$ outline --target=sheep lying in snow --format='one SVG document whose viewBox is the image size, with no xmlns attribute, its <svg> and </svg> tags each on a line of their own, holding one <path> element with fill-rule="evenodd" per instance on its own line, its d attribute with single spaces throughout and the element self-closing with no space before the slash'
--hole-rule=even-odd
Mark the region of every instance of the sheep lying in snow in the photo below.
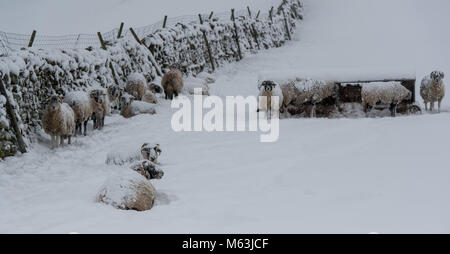
<svg viewBox="0 0 450 254">
<path fill-rule="evenodd" d="M 148 103 L 153 104 L 157 104 L 158 102 L 158 101 L 156 97 L 152 92 L 148 91 L 147 91 L 142 98 L 142 101 Z"/>
<path fill-rule="evenodd" d="M 64 102 L 70 106 L 74 112 L 76 128 L 75 130 L 75 134 L 82 134 L 86 136 L 87 132 L 87 124 L 89 120 L 93 113 L 93 106 L 89 95 L 87 92 L 79 91 L 76 91 L 65 94 Z M 84 129 L 82 133 L 82 125 Z"/>
<path fill-rule="evenodd" d="M 125 118 L 130 118 L 137 115 L 142 114 L 156 114 L 156 110 L 152 104 L 140 101 L 134 101 L 134 97 L 129 95 L 124 95 L 121 99 L 121 109 L 122 107 L 120 114 Z"/>
<path fill-rule="evenodd" d="M 151 161 L 151 162 L 158 163 L 157 160 L 160 155 L 162 151 L 159 144 L 154 144 L 144 143 L 141 148 L 141 154 L 144 159 Z"/>
<path fill-rule="evenodd" d="M 434 107 L 434 102 L 438 101 L 438 112 L 440 112 L 441 102 L 445 95 L 445 86 L 443 82 L 444 73 L 439 71 L 434 71 L 428 76 L 424 77 L 421 83 L 420 92 L 422 98 L 423 98 L 426 110 L 428 110 L 427 103 L 430 103 L 430 111 L 433 111 Z"/>
<path fill-rule="evenodd" d="M 71 144 L 71 137 L 75 131 L 75 116 L 74 112 L 71 107 L 67 104 L 62 102 L 61 98 L 57 96 L 52 96 L 50 100 L 43 113 L 42 121 L 42 125 L 45 132 L 51 136 L 51 140 L 52 148 L 58 147 L 59 144 L 64 146 L 64 139 L 68 137 L 68 144 Z"/>
<path fill-rule="evenodd" d="M 122 172 L 122 174 L 110 177 L 105 184 L 98 195 L 97 201 L 114 207 L 118 209 L 127 210 L 145 211 L 150 210 L 153 206 L 157 193 L 151 182 L 141 175 L 129 170 L 129 172 Z"/>
<path fill-rule="evenodd" d="M 396 108 L 398 104 L 405 100 L 410 100 L 412 96 L 412 93 L 398 82 L 372 82 L 372 83 L 363 84 L 361 92 L 362 102 L 364 112 L 366 112 L 377 105 L 377 104 L 388 105 L 390 106 L 391 115 L 395 116 L 396 112 Z"/>
<path fill-rule="evenodd" d="M 104 120 L 106 115 L 110 114 L 111 107 L 110 106 L 108 97 L 103 90 L 96 89 L 98 90 L 92 90 L 90 93 L 93 114 L 92 116 L 94 123 L 94 129 L 102 129 L 104 126 Z"/>
<path fill-rule="evenodd" d="M 183 87 L 183 81 L 181 72 L 177 69 L 173 68 L 171 68 L 171 70 L 165 74 L 164 75 L 162 79 L 161 84 L 164 90 L 165 94 L 165 98 L 171 100 L 175 97 L 173 96 L 177 97 L 181 91 Z"/>
<path fill-rule="evenodd" d="M 264 81 L 258 86 L 259 92 L 259 101 L 258 112 L 263 111 L 264 111 L 268 114 L 268 118 L 272 116 L 272 97 L 278 97 L 280 103 L 284 102 L 283 101 L 283 94 L 281 89 L 279 85 L 272 81 Z"/>
<path fill-rule="evenodd" d="M 139 173 L 143 176 L 148 180 L 155 179 L 160 179 L 164 176 L 164 172 L 163 171 L 158 165 L 153 162 L 149 160 L 142 160 L 131 166 L 132 167 L 130 168 Z"/>
<path fill-rule="evenodd" d="M 131 73 L 128 77 L 126 88 L 126 92 L 133 96 L 137 100 L 142 100 L 142 97 L 145 95 L 146 91 L 146 80 L 144 76 L 142 74 L 138 73 Z"/>
</svg>

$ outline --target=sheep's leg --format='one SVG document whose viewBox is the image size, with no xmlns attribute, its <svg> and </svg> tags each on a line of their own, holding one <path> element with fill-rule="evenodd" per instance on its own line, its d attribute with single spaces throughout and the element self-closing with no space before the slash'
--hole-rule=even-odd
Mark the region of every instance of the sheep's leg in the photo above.
<svg viewBox="0 0 450 254">
<path fill-rule="evenodd" d="M 51 149 L 54 149 L 55 147 L 55 141 L 56 137 L 52 135 L 50 135 L 51 137 Z"/>
<path fill-rule="evenodd" d="M 65 140 L 64 136 L 60 136 L 60 146 L 63 147 L 64 147 L 64 138 Z"/>
<path fill-rule="evenodd" d="M 396 117 L 396 114 L 397 104 L 393 103 L 390 105 L 390 109 L 391 115 L 392 117 Z"/>
<path fill-rule="evenodd" d="M 72 144 L 71 143 L 71 135 L 69 135 L 68 138 L 68 145 Z"/>
<path fill-rule="evenodd" d="M 433 112 L 434 108 L 434 101 L 430 102 L 430 111 Z"/>
<path fill-rule="evenodd" d="M 59 146 L 60 140 L 60 136 L 56 135 L 55 138 L 55 148 L 58 148 Z"/>
<path fill-rule="evenodd" d="M 438 103 L 438 113 L 440 113 L 441 107 L 441 101 L 443 100 L 439 100 Z"/>
<path fill-rule="evenodd" d="M 87 126 L 88 122 L 87 119 L 84 123 L 84 136 L 88 135 L 87 134 Z"/>
<path fill-rule="evenodd" d="M 179 96 L 178 92 L 175 92 L 175 97 L 178 97 Z"/>
<path fill-rule="evenodd" d="M 425 111 L 428 111 L 427 103 L 428 102 L 424 101 L 425 107 Z"/>
</svg>

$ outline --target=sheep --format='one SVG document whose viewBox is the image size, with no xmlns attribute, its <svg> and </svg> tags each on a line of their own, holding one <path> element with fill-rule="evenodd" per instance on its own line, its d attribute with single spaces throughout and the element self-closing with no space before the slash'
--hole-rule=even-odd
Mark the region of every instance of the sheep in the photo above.
<svg viewBox="0 0 450 254">
<path fill-rule="evenodd" d="M 335 97 L 337 89 L 334 81 L 330 81 L 310 79 L 306 79 L 296 78 L 295 80 L 291 80 L 285 83 L 280 85 L 282 91 L 283 97 L 283 102 L 281 106 L 282 111 L 291 104 L 301 107 L 310 102 L 313 105 L 311 111 L 311 117 L 316 117 L 316 104 L 323 102 L 325 99 Z"/>
<path fill-rule="evenodd" d="M 264 111 L 268 114 L 268 118 L 272 116 L 272 97 L 278 97 L 280 102 L 284 101 L 283 100 L 283 94 L 281 89 L 279 85 L 276 83 L 272 81 L 263 81 L 259 86 L 258 84 L 259 94 L 259 104 L 257 112 Z"/>
<path fill-rule="evenodd" d="M 148 180 L 155 179 L 160 179 L 164 176 L 164 172 L 163 171 L 158 165 L 153 162 L 149 160 L 143 160 L 131 166 L 131 169 L 139 173 L 143 176 Z"/>
<path fill-rule="evenodd" d="M 107 91 L 109 102 L 112 108 L 116 109 L 115 110 L 119 109 L 119 99 L 122 95 L 124 90 L 117 85 L 113 85 L 109 87 L 108 86 Z"/>
<path fill-rule="evenodd" d="M 158 163 L 157 160 L 160 155 L 162 152 L 162 151 L 159 144 L 154 144 L 144 143 L 141 147 L 141 154 L 143 158 L 152 162 L 157 163 Z"/>
<path fill-rule="evenodd" d="M 427 103 L 430 103 L 430 111 L 432 112 L 434 109 L 434 104 L 437 100 L 438 104 L 438 112 L 440 112 L 441 102 L 445 95 L 445 86 L 443 82 L 444 73 L 440 71 L 434 71 L 428 76 L 424 77 L 421 83 L 420 90 L 420 94 L 424 102 L 426 111 L 428 110 Z"/>
<path fill-rule="evenodd" d="M 113 206 L 118 209 L 125 210 L 145 211 L 149 210 L 153 207 L 157 194 L 156 190 L 153 186 L 150 181 L 143 176 L 135 172 L 130 170 L 126 171 L 122 171 L 121 174 L 114 175 L 110 177 L 102 188 L 97 198 L 98 202 Z"/>
<path fill-rule="evenodd" d="M 106 115 L 110 113 L 110 108 L 109 101 L 108 97 L 103 90 L 102 90 L 96 89 L 98 90 L 92 90 L 90 93 L 91 102 L 93 110 L 93 114 L 92 116 L 94 123 L 94 129 L 99 129 L 101 130 L 104 126 L 104 120 Z"/>
<path fill-rule="evenodd" d="M 76 128 L 75 131 L 75 135 L 78 134 L 86 136 L 87 134 L 87 125 L 89 120 L 93 113 L 93 106 L 89 95 L 87 92 L 79 91 L 76 91 L 65 94 L 64 102 L 68 104 L 72 109 L 74 111 Z M 85 130 L 82 133 L 82 124 Z"/>
<path fill-rule="evenodd" d="M 181 72 L 177 69 L 171 67 L 170 71 L 165 74 L 164 75 L 162 79 L 161 84 L 164 89 L 165 95 L 165 99 L 170 99 L 171 101 L 174 97 L 177 97 L 181 91 L 183 87 L 183 81 Z"/>
<path fill-rule="evenodd" d="M 149 84 L 148 89 L 149 90 L 153 93 L 156 94 L 162 94 L 164 90 L 162 86 L 158 84 L 154 83 L 150 83 L 152 84 Z"/>
<path fill-rule="evenodd" d="M 396 115 L 396 109 L 398 104 L 405 100 L 410 100 L 412 96 L 412 93 L 398 82 L 374 82 L 368 83 L 362 86 L 361 94 L 363 109 L 366 113 L 378 104 L 389 105 L 389 108 L 393 117 Z"/>
<path fill-rule="evenodd" d="M 131 95 L 135 97 L 136 100 L 142 100 L 142 97 L 145 95 L 146 91 L 146 80 L 144 76 L 142 74 L 138 73 L 131 73 L 128 77 L 127 83 L 125 91 Z"/>
<path fill-rule="evenodd" d="M 64 146 L 64 139 L 68 137 L 68 144 L 71 145 L 71 137 L 75 131 L 75 116 L 74 112 L 70 106 L 66 103 L 62 102 L 61 98 L 55 95 L 50 98 L 49 102 L 44 110 L 42 120 L 42 125 L 45 132 L 51 136 L 51 142 L 52 148 L 58 147 L 59 145 Z"/>
<path fill-rule="evenodd" d="M 152 92 L 148 91 L 147 91 L 142 98 L 142 101 L 147 103 L 156 104 L 158 103 L 158 101 L 156 97 Z"/>
<path fill-rule="evenodd" d="M 120 114 L 125 118 L 130 118 L 137 115 L 142 114 L 156 114 L 156 110 L 152 104 L 140 101 L 134 101 L 134 96 L 132 96 L 127 94 L 123 96 L 122 95 L 121 104 L 121 110 Z"/>
</svg>

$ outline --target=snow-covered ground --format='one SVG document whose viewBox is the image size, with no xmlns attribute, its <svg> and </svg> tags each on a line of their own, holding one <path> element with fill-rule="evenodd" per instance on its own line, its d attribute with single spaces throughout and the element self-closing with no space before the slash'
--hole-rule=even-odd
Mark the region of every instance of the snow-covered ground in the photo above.
<svg viewBox="0 0 450 254">
<path fill-rule="evenodd" d="M 158 115 L 140 116 L 127 120 L 117 116 L 107 118 L 104 130 L 92 133 L 87 137 L 77 138 L 72 146 L 53 151 L 49 150 L 49 139 L 34 145 L 30 153 L 0 162 L 0 232 L 65 233 L 71 232 L 90 233 L 367 233 L 450 233 L 450 187 L 449 183 L 450 101 L 448 96 L 444 101 L 445 113 L 391 118 L 345 119 L 289 119 L 280 121 L 280 140 L 275 143 L 259 143 L 259 133 L 195 132 L 174 133 L 169 125 L 173 111 L 166 100 L 157 107 Z M 417 75 L 419 82 L 423 75 L 437 68 L 450 75 L 450 36 L 448 32 L 450 2 L 443 0 L 422 1 L 416 0 L 381 1 L 341 0 L 307 0 L 305 4 L 305 19 L 296 32 L 294 40 L 284 47 L 247 57 L 241 62 L 221 67 L 214 75 L 217 81 L 211 88 L 211 95 L 255 95 L 258 73 L 298 73 L 306 76 L 337 79 L 391 75 Z M 104 160 L 110 151 L 137 148 L 145 142 L 160 143 L 163 150 L 160 160 L 165 171 L 164 179 L 152 182 L 159 193 L 156 206 L 149 212 L 122 211 L 95 202 L 96 196 L 109 175 L 125 169 L 106 165 Z"/>
</svg>

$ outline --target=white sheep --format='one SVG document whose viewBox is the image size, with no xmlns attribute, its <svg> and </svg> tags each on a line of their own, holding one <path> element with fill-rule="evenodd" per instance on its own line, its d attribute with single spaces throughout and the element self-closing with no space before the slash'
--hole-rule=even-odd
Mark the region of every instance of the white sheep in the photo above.
<svg viewBox="0 0 450 254">
<path fill-rule="evenodd" d="M 145 95 L 146 91 L 147 83 L 145 78 L 142 74 L 138 73 L 132 73 L 128 76 L 127 81 L 127 83 L 125 91 L 131 95 L 135 97 L 136 100 L 141 100 L 144 95 Z"/>
<path fill-rule="evenodd" d="M 156 114 L 156 110 L 152 104 L 140 101 L 135 101 L 133 96 L 126 94 L 121 98 L 121 110 L 120 114 L 125 118 L 130 118 L 137 115 L 144 114 Z"/>
<path fill-rule="evenodd" d="M 362 103 L 364 112 L 368 112 L 369 111 L 378 104 L 388 105 L 392 116 L 396 116 L 396 109 L 398 104 L 405 100 L 410 100 L 413 94 L 399 82 L 372 82 L 363 85 L 361 92 Z"/>
<path fill-rule="evenodd" d="M 151 91 L 147 91 L 142 98 L 142 101 L 148 103 L 153 104 L 157 104 L 158 102 L 157 98 Z"/>
<path fill-rule="evenodd" d="M 68 144 L 71 144 L 71 137 L 75 131 L 75 116 L 74 112 L 71 107 L 67 104 L 63 102 L 61 98 L 57 96 L 52 96 L 49 101 L 43 113 L 42 121 L 42 125 L 45 132 L 51 136 L 51 144 L 53 148 L 64 145 L 64 139 L 68 137 Z"/>
<path fill-rule="evenodd" d="M 158 164 L 158 158 L 162 152 L 159 144 L 144 143 L 140 150 L 133 148 L 135 147 L 130 147 L 122 145 L 119 149 L 115 149 L 111 151 L 107 154 L 106 164 L 111 165 L 129 165 L 138 161 L 144 160 L 148 160 L 154 163 Z"/>
<path fill-rule="evenodd" d="M 75 134 L 81 134 L 86 136 L 87 132 L 87 124 L 93 113 L 93 106 L 90 97 L 88 93 L 83 91 L 73 91 L 75 92 L 70 92 L 65 95 L 64 102 L 68 104 L 73 110 L 75 115 L 75 123 L 76 125 Z M 82 127 L 82 126 L 85 128 L 82 134 Z"/>
<path fill-rule="evenodd" d="M 434 108 L 434 104 L 437 100 L 438 104 L 438 112 L 440 112 L 441 102 L 445 95 L 445 86 L 443 80 L 444 76 L 445 76 L 443 72 L 439 71 L 434 71 L 428 76 L 424 77 L 421 83 L 420 92 L 422 98 L 423 98 L 426 110 L 428 110 L 427 103 L 430 103 L 430 111 L 432 112 Z"/>
<path fill-rule="evenodd" d="M 258 85 L 259 93 L 259 101 L 258 112 L 263 111 L 267 113 L 269 118 L 272 117 L 272 113 L 273 106 L 275 106 L 272 102 L 273 97 L 278 97 L 278 102 L 281 103 L 283 102 L 283 93 L 279 85 L 276 83 L 272 81 L 264 81 Z M 280 107 L 278 104 L 277 109 L 277 111 Z"/>
</svg>

